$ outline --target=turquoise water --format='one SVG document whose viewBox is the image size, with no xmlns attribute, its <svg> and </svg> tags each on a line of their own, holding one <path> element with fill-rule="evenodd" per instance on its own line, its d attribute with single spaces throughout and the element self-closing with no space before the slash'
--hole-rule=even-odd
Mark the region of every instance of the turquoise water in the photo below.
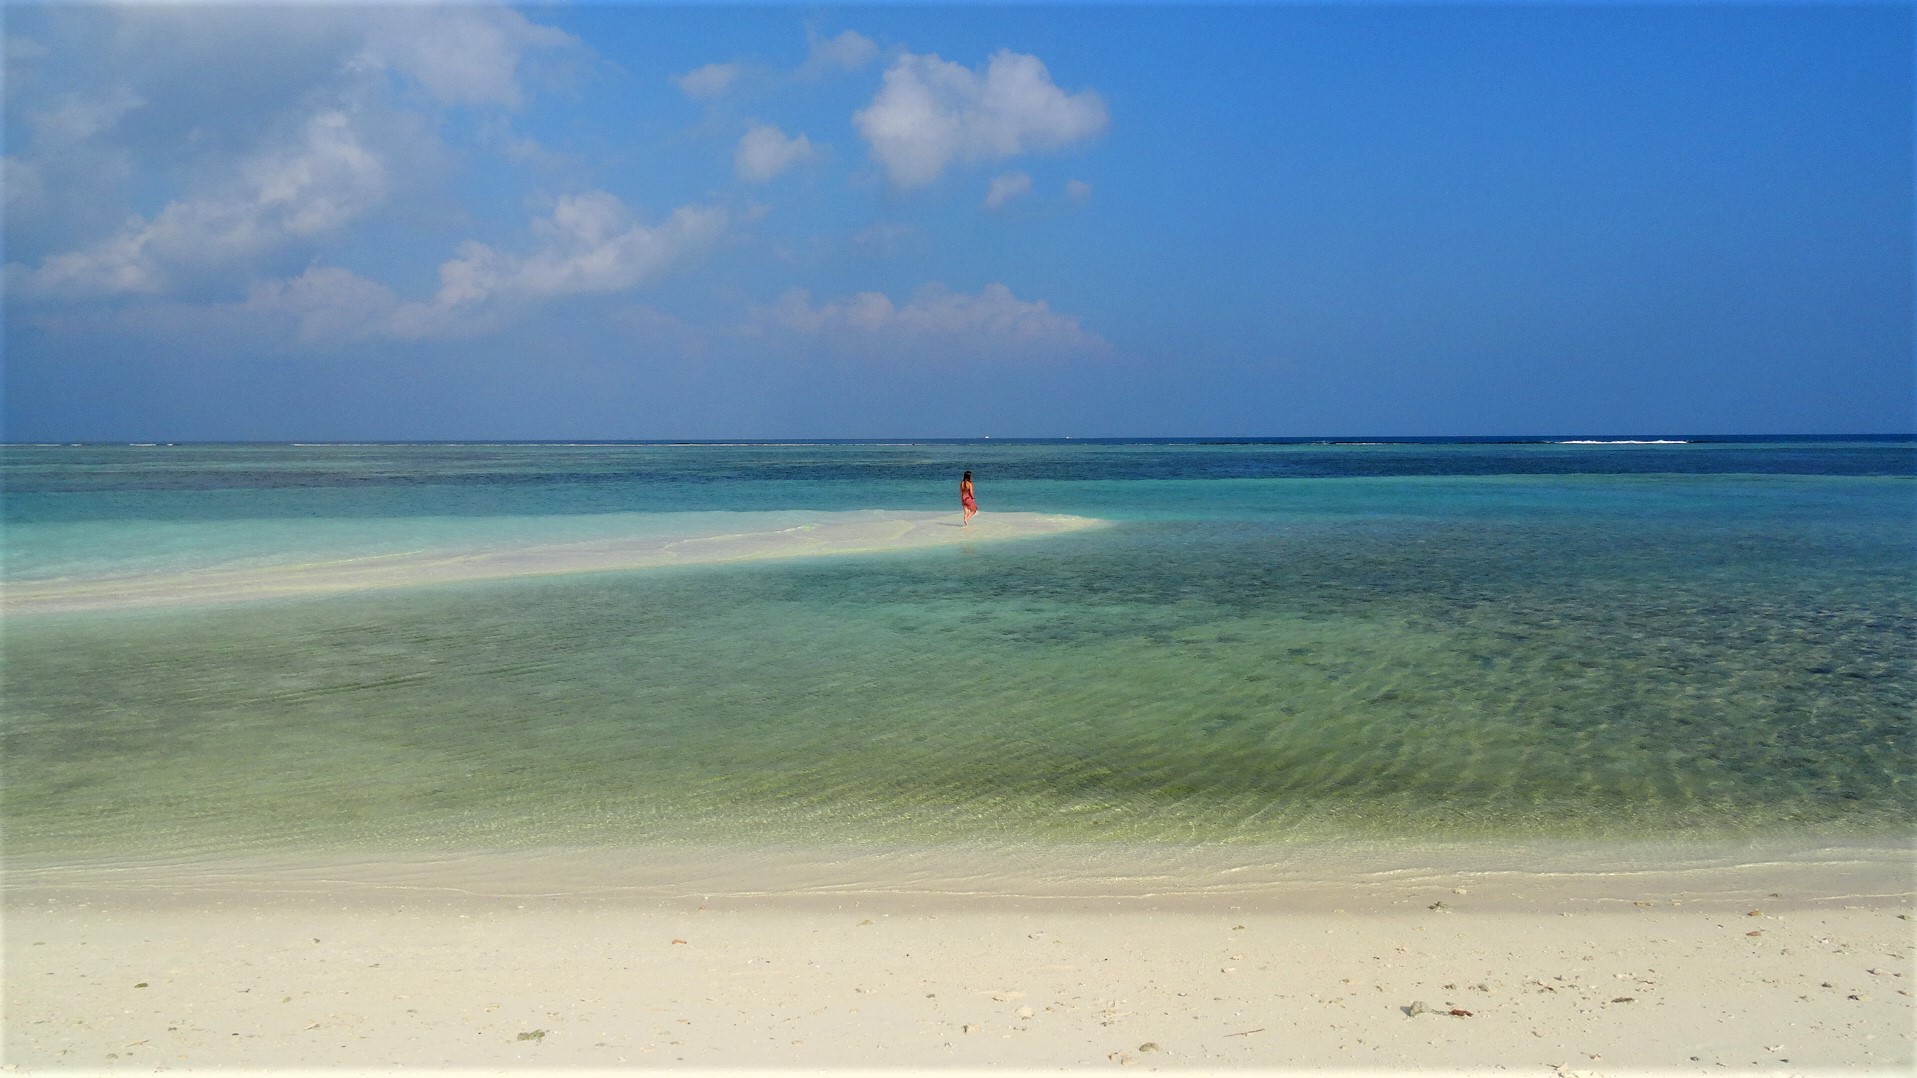
<svg viewBox="0 0 1917 1078">
<path fill-rule="evenodd" d="M 507 545 L 680 527 L 714 513 L 953 508 L 958 471 L 975 471 L 983 510 L 1074 513 L 1112 522 L 1092 531 L 896 554 L 534 578 L 218 606 L 10 616 L 5 623 L 4 816 L 8 854 L 34 857 L 616 845 L 684 842 L 899 843 L 1033 847 L 1051 843 L 1319 844 L 1347 839 L 1643 839 L 1906 833 L 1917 819 L 1912 718 L 1917 702 L 1917 444 L 1879 441 L 1628 446 L 1049 444 L 703 446 L 11 447 L 6 451 L 6 578 L 16 583 L 480 544 Z"/>
</svg>

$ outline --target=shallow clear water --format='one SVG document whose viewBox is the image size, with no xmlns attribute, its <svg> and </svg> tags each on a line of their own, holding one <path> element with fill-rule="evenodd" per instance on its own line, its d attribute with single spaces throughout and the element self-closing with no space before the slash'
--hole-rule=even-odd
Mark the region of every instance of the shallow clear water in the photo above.
<svg viewBox="0 0 1917 1078">
<path fill-rule="evenodd" d="M 994 444 L 732 446 L 10 447 L 6 455 L 7 578 L 36 580 L 469 544 L 504 545 L 685 525 L 687 514 L 949 508 L 959 469 L 975 470 L 983 509 L 1076 513 L 1113 522 L 1090 532 L 891 555 L 553 577 L 201 608 L 11 616 L 5 625 L 4 812 L 9 854 L 88 855 L 710 842 L 987 844 L 1336 842 L 1345 838 L 1590 839 L 1906 832 L 1917 819 L 1911 721 L 1917 698 L 1917 446 L 1882 442 L 1634 446 Z"/>
</svg>

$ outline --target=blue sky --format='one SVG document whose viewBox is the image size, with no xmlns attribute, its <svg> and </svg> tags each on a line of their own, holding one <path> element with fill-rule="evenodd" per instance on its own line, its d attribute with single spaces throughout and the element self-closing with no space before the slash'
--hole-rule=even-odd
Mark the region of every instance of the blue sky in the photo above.
<svg viewBox="0 0 1917 1078">
<path fill-rule="evenodd" d="M 1427 5 L 752 6 L 9 5 L 5 14 L 5 431 L 10 440 L 1248 436 L 1910 432 L 1913 416 L 1913 16 L 1909 5 Z"/>
</svg>

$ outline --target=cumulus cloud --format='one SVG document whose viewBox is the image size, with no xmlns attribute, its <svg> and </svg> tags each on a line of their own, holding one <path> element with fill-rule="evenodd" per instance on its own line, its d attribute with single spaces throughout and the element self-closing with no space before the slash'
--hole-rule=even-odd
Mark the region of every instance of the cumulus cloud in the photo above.
<svg viewBox="0 0 1917 1078">
<path fill-rule="evenodd" d="M 392 321 L 401 301 L 390 288 L 341 268 L 313 267 L 292 280 L 259 282 L 249 289 L 244 310 L 283 314 L 295 319 L 298 339 L 307 344 L 325 344 L 392 335 Z"/>
<path fill-rule="evenodd" d="M 808 27 L 808 57 L 800 71 L 801 76 L 811 77 L 832 71 L 857 71 L 877 56 L 879 47 L 870 39 L 852 30 L 847 30 L 831 38 L 823 38 Z"/>
<path fill-rule="evenodd" d="M 1110 121 L 1104 100 L 1090 89 L 1069 95 L 1055 84 L 1044 64 L 1035 57 L 1003 50 L 994 54 L 981 72 L 929 55 L 903 55 L 886 71 L 880 91 L 871 104 L 856 113 L 853 121 L 896 187 L 922 187 L 936 180 L 954 161 L 1000 160 L 1028 152 L 1061 148 L 1102 134 Z"/>
<path fill-rule="evenodd" d="M 66 93 L 33 117 L 34 141 L 38 149 L 62 147 L 83 142 L 114 126 L 127 114 L 145 104 L 145 98 L 128 87 L 99 87 L 86 93 Z"/>
<path fill-rule="evenodd" d="M 989 186 L 983 205 L 988 209 L 997 211 L 1013 200 L 1030 194 L 1033 188 L 1032 180 L 1028 173 L 1016 172 L 995 177 Z"/>
<path fill-rule="evenodd" d="M 6 65 L 17 71 L 20 67 L 46 58 L 51 55 L 52 50 L 42 43 L 30 37 L 17 34 L 6 35 L 0 43 L 0 56 Z"/>
<path fill-rule="evenodd" d="M 30 134 L 7 158 L 9 242 L 23 264 L 7 266 L 8 285 L 24 298 L 181 294 L 234 287 L 267 260 L 322 248 L 433 177 L 442 161 L 434 110 L 421 104 L 510 107 L 523 103 L 521 83 L 533 54 L 579 44 L 568 33 L 532 23 L 511 8 L 482 6 L 136 5 L 82 7 L 62 22 L 71 44 L 59 66 L 41 62 L 32 75 L 9 70 L 10 118 Z M 9 42 L 9 56 L 34 57 L 30 43 Z"/>
<path fill-rule="evenodd" d="M 9 140 L 16 151 L 8 155 L 4 194 L 8 212 L 17 215 L 8 222 L 11 241 L 18 245 L 24 235 L 67 236 L 74 217 L 84 218 L 95 236 L 122 217 L 112 209 L 117 187 L 135 174 L 130 155 L 115 142 L 121 122 L 147 104 L 144 96 L 127 86 L 97 85 L 44 97 L 18 89 L 20 83 L 33 81 L 14 70 L 7 72 L 8 89 L 15 99 L 8 112 L 14 128 Z"/>
<path fill-rule="evenodd" d="M 687 95 L 695 98 L 706 99 L 717 97 L 723 94 L 729 89 L 740 74 L 740 66 L 735 63 L 714 63 L 703 66 L 673 79 L 674 83 Z"/>
<path fill-rule="evenodd" d="M 569 294 L 620 292 L 657 277 L 675 264 L 712 244 L 726 228 L 727 213 L 715 208 L 684 206 L 655 226 L 638 221 L 617 197 L 599 190 L 560 199 L 549 217 L 534 222 L 532 248 L 518 255 L 470 240 L 439 267 L 440 287 L 429 301 L 404 301 L 385 286 L 342 269 L 316 266 L 294 280 L 259 283 L 249 291 L 247 307 L 293 317 L 302 339 L 310 343 L 380 338 L 412 339 L 466 335 L 493 326 L 514 307 Z"/>
<path fill-rule="evenodd" d="M 213 194 L 170 202 L 150 221 L 135 215 L 114 235 L 88 248 L 48 257 L 37 270 L 19 276 L 31 292 L 72 297 L 165 291 L 176 271 L 243 260 L 293 240 L 307 240 L 335 232 L 375 208 L 385 197 L 387 178 L 382 160 L 365 146 L 346 113 L 328 109 L 310 117 L 294 140 L 241 161 L 229 186 Z"/>
<path fill-rule="evenodd" d="M 529 50 L 576 45 L 577 39 L 557 28 L 534 24 L 512 9 L 474 6 L 376 8 L 360 58 L 362 63 L 394 70 L 411 77 L 442 103 L 471 105 L 492 104 L 515 107 L 521 104 L 520 65 Z"/>
<path fill-rule="evenodd" d="M 0 197 L 4 198 L 5 212 L 10 215 L 36 212 L 45 196 L 45 185 L 38 167 L 33 163 L 14 156 L 0 158 Z"/>
<path fill-rule="evenodd" d="M 760 183 L 767 182 L 792 166 L 814 159 L 817 152 L 804 134 L 788 138 L 775 126 L 754 122 L 738 144 L 734 156 L 736 173 L 745 181 Z"/>
<path fill-rule="evenodd" d="M 559 200 L 551 218 L 534 223 L 537 248 L 525 258 L 492 264 L 500 267 L 499 284 L 510 291 L 543 297 L 573 292 L 622 290 L 657 275 L 676 261 L 716 240 L 725 227 L 727 216 L 723 209 L 687 206 L 679 208 L 658 226 L 648 226 L 636 220 L 618 198 L 601 190 Z"/>
<path fill-rule="evenodd" d="M 928 238 L 924 230 L 917 226 L 896 222 L 876 222 L 852 234 L 851 241 L 854 248 L 870 256 L 890 257 L 924 246 Z"/>
<path fill-rule="evenodd" d="M 775 304 L 756 312 L 750 328 L 761 334 L 811 338 L 849 350 L 908 354 L 920 348 L 942 356 L 958 352 L 1008 358 L 1068 354 L 1099 354 L 1111 348 L 1102 337 L 1081 327 L 1077 318 L 1053 311 L 1045 301 L 1021 301 L 1003 284 L 992 282 L 975 294 L 957 292 L 938 284 L 927 284 L 901 305 L 879 292 L 865 292 L 815 305 L 808 290 L 796 289 L 785 293 Z"/>
</svg>

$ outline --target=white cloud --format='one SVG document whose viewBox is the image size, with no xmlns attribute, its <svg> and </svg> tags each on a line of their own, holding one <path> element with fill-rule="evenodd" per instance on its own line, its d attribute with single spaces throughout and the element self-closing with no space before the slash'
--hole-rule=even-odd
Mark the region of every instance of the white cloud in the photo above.
<svg viewBox="0 0 1917 1078">
<path fill-rule="evenodd" d="M 298 338 L 306 344 L 325 344 L 392 335 L 392 320 L 401 303 L 391 289 L 341 268 L 313 267 L 296 279 L 258 283 L 249 290 L 244 309 L 285 314 L 295 318 Z"/>
<path fill-rule="evenodd" d="M 0 43 L 0 56 L 7 67 L 17 72 L 20 67 L 46 58 L 52 54 L 52 50 L 42 43 L 32 38 L 15 34 L 9 34 Z"/>
<path fill-rule="evenodd" d="M 923 229 L 913 225 L 894 222 L 877 222 L 853 234 L 850 241 L 854 247 L 867 255 L 879 257 L 890 257 L 924 245 L 927 237 Z"/>
<path fill-rule="evenodd" d="M 8 215 L 33 213 L 38 210 L 45 196 L 45 187 L 39 168 L 33 163 L 11 155 L 0 159 L 0 165 L 4 171 L 0 175 L 0 197 L 4 198 L 5 211 Z"/>
<path fill-rule="evenodd" d="M 1073 179 L 1067 182 L 1065 189 L 1066 197 L 1075 202 L 1082 202 L 1089 199 L 1093 190 L 1092 185 L 1082 180 Z"/>
<path fill-rule="evenodd" d="M 808 28 L 807 34 L 809 50 L 807 59 L 799 71 L 802 76 L 811 77 L 830 71 L 856 71 L 878 56 L 878 46 L 870 39 L 852 30 L 847 30 L 830 39 L 821 37 Z"/>
<path fill-rule="evenodd" d="M 792 166 L 814 159 L 818 155 L 805 135 L 788 138 L 775 126 L 754 122 L 738 144 L 734 156 L 736 173 L 747 182 L 766 182 Z"/>
<path fill-rule="evenodd" d="M 1053 83 L 1047 69 L 1036 57 L 1002 50 L 993 55 L 981 73 L 931 55 L 902 55 L 885 73 L 882 88 L 870 105 L 854 114 L 854 122 L 895 185 L 904 189 L 930 184 L 954 161 L 998 160 L 1033 151 L 1059 148 L 1099 135 L 1110 122 L 1103 98 L 1090 90 L 1068 95 Z"/>
<path fill-rule="evenodd" d="M 31 136 L 7 161 L 9 242 L 24 265 L 8 266 L 8 283 L 26 297 L 186 294 L 236 286 L 264 260 L 306 247 L 315 252 L 393 201 L 443 176 L 447 160 L 432 113 L 420 102 L 511 107 L 523 102 L 521 83 L 533 55 L 579 44 L 570 35 L 502 6 L 130 5 L 87 8 L 69 22 L 64 62 L 25 80 L 9 70 L 10 113 Z M 9 56 L 32 58 L 37 43 L 9 41 Z M 536 147 L 521 139 L 504 152 L 524 154 Z"/>
<path fill-rule="evenodd" d="M 727 224 L 726 212 L 717 208 L 681 207 L 656 227 L 638 223 L 615 195 L 597 191 L 560 199 L 550 218 L 534 222 L 535 245 L 526 255 L 507 254 L 475 240 L 461 245 L 456 257 L 439 266 L 440 288 L 431 302 L 402 304 L 393 315 L 393 335 L 407 337 L 438 336 L 458 331 L 461 321 L 498 303 L 525 303 L 569 294 L 620 292 L 660 275 L 673 264 L 715 242 Z"/>
<path fill-rule="evenodd" d="M 898 305 L 883 293 L 865 292 L 814 306 L 808 291 L 799 288 L 785 293 L 774 305 L 757 311 L 748 326 L 751 332 L 812 338 L 843 349 L 910 355 L 921 349 L 940 356 L 967 351 L 991 357 L 1012 358 L 1066 354 L 1102 354 L 1111 348 L 1102 337 L 1081 327 L 1076 317 L 1053 311 L 1045 301 L 1021 301 L 1003 284 L 991 283 L 972 296 L 933 283 L 920 288 L 907 302 Z"/>
<path fill-rule="evenodd" d="M 533 222 L 534 245 L 524 254 L 505 253 L 479 241 L 467 241 L 439 269 L 440 287 L 429 301 L 401 301 L 388 287 L 342 269 L 315 267 L 294 280 L 256 284 L 244 304 L 249 310 L 293 316 L 307 344 L 378 338 L 414 339 L 465 335 L 489 328 L 508 316 L 507 308 L 570 294 L 620 292 L 657 277 L 678 262 L 713 243 L 724 230 L 728 218 L 722 209 L 682 206 L 656 227 L 637 222 L 619 199 L 601 190 L 560 199 L 550 217 Z"/>
<path fill-rule="evenodd" d="M 675 77 L 673 81 L 689 96 L 702 99 L 720 96 L 728 90 L 740 74 L 740 66 L 734 63 L 716 64 L 706 65 L 680 76 Z"/>
<path fill-rule="evenodd" d="M 362 63 L 400 72 L 418 81 L 435 99 L 448 104 L 492 104 L 515 107 L 522 101 L 518 75 L 523 56 L 530 50 L 575 45 L 577 40 L 558 28 L 536 25 L 511 8 L 474 6 L 377 8 L 360 57 Z"/>
<path fill-rule="evenodd" d="M 571 292 L 621 290 L 648 279 L 689 253 L 712 243 L 724 229 L 727 217 L 722 209 L 686 206 L 674 211 L 663 224 L 651 228 L 635 221 L 618 198 L 602 191 L 561 199 L 550 219 L 533 224 L 540 242 L 533 254 L 518 262 L 506 280 L 508 288 L 534 295 L 554 295 Z"/>
<path fill-rule="evenodd" d="M 296 240 L 310 240 L 334 232 L 378 206 L 385 199 L 387 179 L 383 161 L 363 144 L 349 117 L 340 110 L 324 110 L 311 117 L 290 144 L 259 152 L 237 164 L 233 181 L 222 191 L 169 203 L 150 221 L 134 215 L 116 234 L 88 248 L 50 257 L 22 279 L 31 292 L 66 296 L 162 292 L 179 269 L 233 264 Z"/>
<path fill-rule="evenodd" d="M 43 150 L 65 147 L 84 142 L 117 124 L 125 115 L 145 104 L 145 98 L 126 87 L 104 87 L 87 94 L 67 94 L 33 117 L 33 135 L 36 148 Z"/>
<path fill-rule="evenodd" d="M 6 158 L 5 199 L 9 212 L 31 216 L 31 220 L 18 217 L 8 223 L 15 243 L 24 230 L 64 234 L 61 208 L 74 203 L 88 210 L 94 235 L 121 216 L 106 207 L 114 201 L 109 192 L 135 174 L 128 153 L 114 145 L 114 136 L 124 120 L 147 103 L 144 97 L 127 86 L 97 85 L 39 100 L 30 92 L 18 91 L 16 70 L 7 71 L 7 88 L 16 98 L 9 112 L 18 116 L 11 141 L 16 150 Z"/>
<path fill-rule="evenodd" d="M 521 165 L 533 165 L 548 169 L 562 167 L 565 160 L 564 156 L 548 150 L 536 139 L 518 134 L 509 118 L 501 113 L 484 119 L 477 127 L 477 140 L 479 144 L 491 149 L 507 160 Z"/>
<path fill-rule="evenodd" d="M 308 237 L 336 229 L 355 218 L 383 197 L 385 184 L 384 165 L 360 140 L 344 112 L 326 111 L 315 116 L 307 123 L 304 142 L 288 153 L 260 155 L 242 165 L 241 174 L 254 196 L 254 224 L 280 228 L 295 236 Z"/>
<path fill-rule="evenodd" d="M 982 205 L 991 210 L 998 210 L 1014 199 L 1031 194 L 1033 187 L 1032 180 L 1028 173 L 1016 172 L 993 178 Z"/>
</svg>

